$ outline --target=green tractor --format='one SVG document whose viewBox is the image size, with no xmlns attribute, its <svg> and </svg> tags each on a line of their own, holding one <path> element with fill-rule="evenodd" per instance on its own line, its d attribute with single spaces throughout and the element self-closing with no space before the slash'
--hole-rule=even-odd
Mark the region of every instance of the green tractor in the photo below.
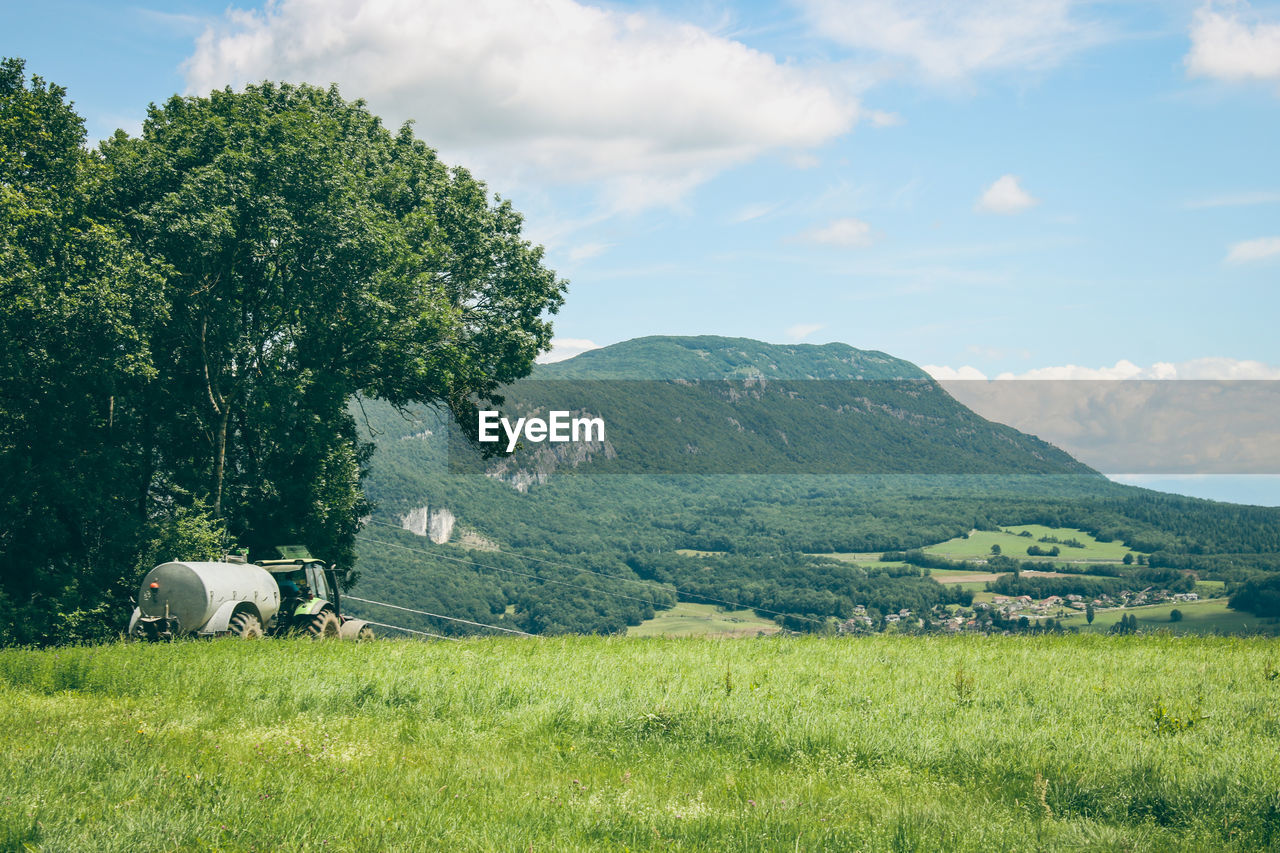
<svg viewBox="0 0 1280 853">
<path fill-rule="evenodd" d="M 170 639 L 178 635 L 259 637 L 266 635 L 306 634 L 316 638 L 371 639 L 374 633 L 369 623 L 343 614 L 337 573 L 300 546 L 279 546 L 266 558 L 250 564 L 241 556 L 228 556 L 221 562 L 167 562 L 153 568 L 142 580 L 139 598 L 128 627 L 128 636 L 153 640 Z"/>
<path fill-rule="evenodd" d="M 276 559 L 260 559 L 255 562 L 273 576 L 280 591 L 281 604 L 271 631 L 277 634 L 293 632 L 306 633 L 318 639 L 339 638 L 364 640 L 373 638 L 373 629 L 367 622 L 346 616 L 341 612 L 341 592 L 335 570 L 311 556 L 304 546 L 276 546 Z"/>
</svg>

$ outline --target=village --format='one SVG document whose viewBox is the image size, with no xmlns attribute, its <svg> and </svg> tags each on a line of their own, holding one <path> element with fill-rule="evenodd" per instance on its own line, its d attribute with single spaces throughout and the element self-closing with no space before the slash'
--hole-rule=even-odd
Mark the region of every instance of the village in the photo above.
<svg viewBox="0 0 1280 853">
<path fill-rule="evenodd" d="M 896 630 L 987 633 L 1050 628 L 1057 628 L 1056 620 L 1080 613 L 1090 613 L 1170 603 L 1187 603 L 1201 601 L 1197 592 L 1177 592 L 1149 587 L 1138 591 L 1121 591 L 1113 595 L 1103 594 L 1090 599 L 1078 594 L 1054 595 L 1036 599 L 1029 595 L 1011 596 L 992 594 L 989 601 L 975 601 L 970 607 L 940 605 L 927 612 L 915 612 L 906 608 L 883 614 L 861 605 L 855 607 L 853 616 L 840 624 L 840 633 L 866 633 Z"/>
</svg>

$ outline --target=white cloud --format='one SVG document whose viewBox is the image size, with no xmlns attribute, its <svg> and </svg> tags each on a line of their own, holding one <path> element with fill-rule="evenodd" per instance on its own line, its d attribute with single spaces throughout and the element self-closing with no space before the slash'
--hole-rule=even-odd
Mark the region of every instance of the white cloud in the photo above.
<svg viewBox="0 0 1280 853">
<path fill-rule="evenodd" d="M 600 345 L 588 339 L 564 338 L 553 338 L 552 343 L 552 348 L 535 359 L 539 363 L 552 363 L 566 360 L 587 351 L 602 348 Z"/>
<path fill-rule="evenodd" d="M 569 250 L 568 255 L 570 262 L 578 262 L 599 256 L 612 247 L 613 244 L 593 242 L 577 246 Z"/>
<path fill-rule="evenodd" d="M 745 206 L 738 210 L 731 219 L 733 223 L 738 224 L 754 220 L 767 215 L 775 209 L 777 205 L 770 203 L 753 203 Z"/>
<path fill-rule="evenodd" d="M 1251 191 L 1210 197 L 1188 201 L 1183 204 L 1183 209 L 1198 209 L 1260 205 L 1280 202 L 1280 192 L 1272 191 Z"/>
<path fill-rule="evenodd" d="M 1158 362 L 1144 368 L 1127 360 L 1121 360 L 1111 367 L 1090 368 L 1074 365 L 1068 365 L 1038 368 L 1018 374 L 1008 372 L 997 375 L 998 380 L 1192 380 L 1235 380 L 1280 379 L 1280 368 L 1256 361 L 1214 357 L 1207 357 L 1178 363 Z"/>
<path fill-rule="evenodd" d="M 1238 242 L 1231 246 L 1225 259 L 1226 263 L 1237 264 L 1264 260 L 1280 256 L 1280 236 L 1260 238 Z"/>
<path fill-rule="evenodd" d="M 198 37 L 209 25 L 209 17 L 204 15 L 177 13 L 139 7 L 135 6 L 130 11 L 134 14 L 144 23 L 176 35 L 186 37 Z"/>
<path fill-rule="evenodd" d="M 1143 368 L 1130 361 L 1121 359 L 1112 367 L 1089 368 L 1072 364 L 1037 368 L 1018 374 L 1007 371 L 996 376 L 997 380 L 1107 380 L 1158 379 L 1176 378 L 1161 371 L 1155 371 Z M 1156 365 L 1161 368 L 1166 365 Z"/>
<path fill-rule="evenodd" d="M 184 69 L 190 94 L 266 78 L 340 85 L 346 98 L 361 97 L 392 123 L 414 118 L 417 133 L 450 160 L 458 160 L 491 180 L 540 183 L 595 182 L 613 207 L 624 210 L 677 202 L 689 190 L 724 169 L 772 151 L 803 151 L 845 133 L 858 116 L 856 100 L 829 80 L 702 28 L 649 13 L 626 13 L 567 0 L 278 0 L 260 11 L 233 10 L 201 36 Z"/>
<path fill-rule="evenodd" d="M 809 242 L 842 247 L 865 247 L 871 244 L 874 238 L 869 223 L 853 218 L 844 218 L 835 220 L 823 227 L 810 230 L 799 235 L 800 239 Z"/>
<path fill-rule="evenodd" d="M 928 365 L 922 365 L 920 368 L 936 380 L 983 380 L 987 379 L 986 375 L 976 368 L 967 365 L 959 368 L 953 368 L 948 366 Z"/>
<path fill-rule="evenodd" d="M 1004 372 L 997 375 L 994 380 L 1265 380 L 1280 380 L 1280 367 L 1251 360 L 1241 360 L 1219 357 L 1207 357 L 1178 363 L 1157 362 L 1147 367 L 1140 366 L 1128 360 L 1119 360 L 1115 365 L 1092 368 L 1072 364 L 1037 368 L 1020 373 Z M 989 377 L 972 366 L 954 367 L 922 364 L 921 368 L 936 380 L 981 380 Z"/>
<path fill-rule="evenodd" d="M 825 324 L 815 323 L 813 324 L 796 324 L 786 329 L 786 335 L 793 340 L 803 340 L 818 331 L 825 328 Z"/>
<path fill-rule="evenodd" d="M 1176 378 L 1185 379 L 1274 380 L 1280 378 L 1280 367 L 1253 360 L 1240 360 L 1217 357 L 1210 357 L 1188 361 L 1173 365 Z M 1159 364 L 1152 367 L 1163 367 Z"/>
<path fill-rule="evenodd" d="M 999 178 L 985 190 L 975 206 L 975 210 L 1001 214 L 1014 214 L 1025 210 L 1037 204 L 1039 200 L 1033 197 L 1022 188 L 1016 176 L 1007 174 Z"/>
<path fill-rule="evenodd" d="M 899 114 L 878 110 L 872 110 L 868 114 L 872 127 L 883 128 L 898 126 L 904 123 L 904 119 Z"/>
<path fill-rule="evenodd" d="M 961 3 L 943 0 L 799 0 L 816 30 L 837 43 L 903 60 L 933 79 L 961 79 L 975 72 L 998 69 L 1039 69 L 1055 66 L 1068 54 L 1098 41 L 1101 34 L 1097 26 L 1072 17 L 1073 0 L 971 0 Z"/>
<path fill-rule="evenodd" d="M 1184 60 L 1189 74 L 1230 81 L 1259 80 L 1280 80 L 1280 22 L 1264 22 L 1253 13 L 1248 3 L 1242 2 L 1221 5 L 1210 1 L 1197 11 L 1190 34 L 1192 46 Z"/>
</svg>

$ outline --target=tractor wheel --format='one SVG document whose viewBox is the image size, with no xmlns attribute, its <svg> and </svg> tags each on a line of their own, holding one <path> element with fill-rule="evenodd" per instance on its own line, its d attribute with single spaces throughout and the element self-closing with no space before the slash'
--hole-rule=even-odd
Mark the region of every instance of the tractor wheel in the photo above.
<svg viewBox="0 0 1280 853">
<path fill-rule="evenodd" d="M 358 631 L 355 638 L 357 642 L 373 640 L 374 638 L 374 633 L 372 627 L 365 625 Z"/>
<path fill-rule="evenodd" d="M 337 616 L 332 611 L 326 610 L 313 616 L 305 625 L 305 631 L 313 638 L 317 640 L 339 639 L 341 631 L 340 622 Z"/>
<path fill-rule="evenodd" d="M 247 612 L 241 612 L 234 615 L 231 619 L 228 626 L 228 635 L 248 639 L 261 638 L 264 634 L 260 619 L 254 614 Z"/>
</svg>

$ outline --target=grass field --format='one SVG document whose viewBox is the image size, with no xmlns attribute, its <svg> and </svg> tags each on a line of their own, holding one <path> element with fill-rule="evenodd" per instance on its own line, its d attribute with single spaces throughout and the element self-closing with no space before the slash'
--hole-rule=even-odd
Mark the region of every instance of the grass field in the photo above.
<svg viewBox="0 0 1280 853">
<path fill-rule="evenodd" d="M 994 580 L 1000 575 L 992 573 L 942 569 L 932 569 L 929 574 L 933 579 L 942 584 L 958 586 L 963 589 L 976 593 L 983 592 L 986 588 L 987 582 Z"/>
<path fill-rule="evenodd" d="M 1082 631 L 1105 632 L 1123 616 L 1131 614 L 1138 619 L 1139 628 L 1143 630 L 1167 630 L 1176 633 L 1245 633 L 1258 632 L 1273 634 L 1280 632 L 1280 625 L 1270 620 L 1260 619 L 1249 614 L 1228 609 L 1226 598 L 1192 602 L 1170 603 L 1121 609 L 1097 610 L 1093 625 L 1088 625 L 1083 612 L 1059 620 L 1064 627 L 1075 627 Z M 1170 614 L 1173 609 L 1179 609 L 1183 615 L 1181 622 L 1170 622 Z"/>
<path fill-rule="evenodd" d="M 1132 550 L 1120 542 L 1099 543 L 1091 534 L 1072 528 L 1051 528 L 1040 525 L 1017 525 L 1006 527 L 1001 531 L 972 531 L 968 538 L 957 538 L 925 547 L 924 552 L 957 560 L 989 557 L 993 545 L 999 545 L 1004 555 L 1020 559 L 1081 562 L 1118 562 Z M 1083 544 L 1084 548 L 1059 546 L 1061 553 L 1057 558 L 1027 556 L 1026 549 L 1034 545 L 1049 551 L 1054 545 L 1038 541 L 1043 536 L 1051 536 L 1063 540 L 1074 539 Z M 1025 530 L 1031 532 L 1031 538 L 1016 535 Z"/>
<path fill-rule="evenodd" d="M 881 565 L 881 560 L 882 552 L 829 552 L 827 553 L 815 554 L 815 556 L 822 556 L 860 565 Z M 904 565 L 906 564 L 895 562 L 891 565 Z"/>
<path fill-rule="evenodd" d="M 824 553 L 813 553 L 812 556 L 824 557 L 866 568 L 878 569 L 907 567 L 912 565 L 902 561 L 885 561 L 881 559 L 882 554 L 878 552 L 826 552 Z"/>
<path fill-rule="evenodd" d="M 929 569 L 930 576 L 941 583 L 948 583 L 995 580 L 1000 574 L 990 572 L 959 569 Z"/>
<path fill-rule="evenodd" d="M 1120 562 L 1131 550 L 1120 542 L 1101 543 L 1088 533 L 1074 528 L 1052 528 L 1041 525 L 1016 525 L 1007 527 L 1000 531 L 972 531 L 967 538 L 956 538 L 924 547 L 922 551 L 954 560 L 982 559 L 991 556 L 991 546 L 999 544 L 1004 555 L 1024 560 L 1040 560 L 1050 562 Z M 834 552 L 815 555 L 828 557 L 863 566 L 901 566 L 907 564 L 899 562 L 881 563 L 881 552 Z M 1060 545 L 1060 554 L 1057 558 L 1028 556 L 1025 549 L 1034 545 L 1049 551 L 1054 544 L 1039 542 L 1041 536 L 1051 536 L 1063 540 L 1074 539 L 1083 544 L 1085 548 L 1072 548 Z M 691 555 L 710 553 L 684 549 L 679 552 Z M 934 571 L 939 580 L 944 582 L 942 571 Z M 1024 530 L 1032 533 L 1031 537 L 1018 536 Z"/>
<path fill-rule="evenodd" d="M 750 610 L 725 611 L 713 605 L 679 602 L 671 610 L 659 611 L 655 617 L 627 630 L 627 637 L 672 636 L 695 636 L 728 637 L 753 636 L 761 632 L 772 633 L 779 631 L 780 627 L 776 622 L 759 616 Z"/>
<path fill-rule="evenodd" d="M 1275 641 L 1202 637 L 924 637 L 702 639 L 489 639 L 458 643 L 237 641 L 0 651 L 0 849 L 53 851 L 426 850 L 891 850 L 1254 850 L 1280 845 L 1280 682 Z"/>
</svg>

